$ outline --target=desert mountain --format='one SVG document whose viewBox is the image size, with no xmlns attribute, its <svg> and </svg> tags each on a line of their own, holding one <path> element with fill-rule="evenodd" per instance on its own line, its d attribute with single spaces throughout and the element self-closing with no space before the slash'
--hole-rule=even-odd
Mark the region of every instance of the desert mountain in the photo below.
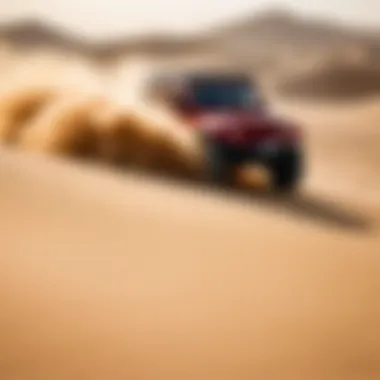
<svg viewBox="0 0 380 380">
<path fill-rule="evenodd" d="M 88 40 L 37 20 L 22 20 L 0 26 L 0 40 L 7 42 L 17 48 L 30 49 L 41 47 L 47 47 L 99 57 L 108 58 L 135 52 L 164 53 L 175 53 L 192 52 L 197 50 L 217 47 L 223 49 L 233 46 L 235 49 L 254 50 L 258 48 L 267 48 L 281 46 L 293 48 L 303 48 L 328 47 L 345 44 L 365 46 L 380 52 L 380 31 L 365 31 L 346 26 L 342 26 L 332 22 L 323 22 L 318 20 L 306 19 L 290 12 L 274 10 L 252 15 L 235 20 L 212 26 L 195 35 L 187 37 L 181 37 L 167 34 L 143 35 L 139 37 L 127 37 L 100 42 Z"/>
<path fill-rule="evenodd" d="M 236 20 L 225 23 L 221 25 L 217 25 L 213 28 L 215 32 L 228 38 L 252 38 L 253 41 L 261 41 L 267 43 L 278 43 L 314 45 L 323 44 L 358 43 L 373 44 L 380 45 L 380 29 L 376 31 L 370 30 L 365 30 L 340 24 L 331 20 L 325 20 L 313 19 L 302 17 L 292 12 L 284 10 L 273 10 L 265 12 L 246 16 Z"/>
<path fill-rule="evenodd" d="M 109 58 L 116 57 L 123 54 L 139 52 L 162 53 L 181 53 L 182 51 L 191 50 L 203 46 L 208 40 L 197 37 L 180 37 L 173 35 L 159 34 L 151 35 L 144 35 L 132 38 L 127 37 L 104 41 L 103 42 L 90 40 L 35 19 L 29 19 L 0 25 L 0 40 L 13 46 L 13 47 L 23 49 L 50 48 L 67 52 L 77 53 L 96 58 Z"/>
</svg>

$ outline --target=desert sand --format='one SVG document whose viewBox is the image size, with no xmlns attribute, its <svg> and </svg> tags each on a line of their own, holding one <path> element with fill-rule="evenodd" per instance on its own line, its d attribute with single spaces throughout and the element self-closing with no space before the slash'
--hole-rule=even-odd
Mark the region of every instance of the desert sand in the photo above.
<svg viewBox="0 0 380 380">
<path fill-rule="evenodd" d="M 312 95 L 309 105 L 301 101 L 305 89 L 298 91 L 298 100 L 273 99 L 274 107 L 304 127 L 307 158 L 307 175 L 299 193 L 291 198 L 276 198 L 262 193 L 228 194 L 196 185 L 54 157 L 41 156 L 2 146 L 0 152 L 0 306 L 0 380 L 378 380 L 380 375 L 380 181 L 378 170 L 380 163 L 380 98 L 334 104 L 317 104 Z M 140 92 L 141 78 L 149 75 L 153 59 L 137 57 L 108 62 L 102 69 L 89 58 L 39 51 L 27 55 L 21 46 L 18 52 L 12 50 L 2 52 L 0 93 L 4 93 L 20 85 L 54 85 L 55 89 L 107 96 L 120 106 L 131 106 Z M 301 58 L 290 49 L 254 62 L 250 60 L 256 47 L 248 37 L 238 50 L 228 49 L 231 62 L 241 64 L 239 57 L 247 57 L 246 67 L 262 67 L 269 78 L 285 75 L 289 67 L 298 73 L 302 67 Z M 305 70 L 324 63 L 324 44 L 331 39 L 329 29 L 321 38 L 314 26 L 311 36 L 318 36 L 315 48 L 295 47 L 305 54 Z M 34 124 L 32 131 L 51 131 L 40 126 L 64 124 L 76 117 L 57 117 L 62 106 L 53 104 Z M 255 40 L 261 29 L 265 45 L 272 40 L 282 48 L 283 33 L 273 33 L 273 23 L 253 30 Z M 8 136 L 29 134 L 26 122 L 13 133 L 13 118 L 1 116 Z M 227 59 L 217 47 L 215 53 L 194 57 L 194 63 Z M 306 31 L 287 23 L 292 47 Z M 39 133 L 32 146 L 45 147 L 52 134 Z M 310 75 L 301 83 L 307 89 L 323 77 Z M 340 57 L 333 44 L 327 50 Z M 369 95 L 379 93 L 378 82 Z M 182 65 L 183 57 L 178 55 L 176 65 Z M 235 38 L 224 42 L 235 47 Z M 355 95 L 362 95 L 360 86 Z"/>
<path fill-rule="evenodd" d="M 1 264 L 0 271 L 0 377 L 5 380 L 110 379 L 153 380 L 164 379 L 220 380 L 265 379 L 372 380 L 380 378 L 380 181 L 374 174 L 379 164 L 379 103 L 369 101 L 364 104 L 341 108 L 279 104 L 278 108 L 305 123 L 309 161 L 308 175 L 298 197 L 286 201 L 255 193 L 248 197 L 223 193 L 173 181 L 118 171 L 2 149 L 0 156 Z"/>
</svg>

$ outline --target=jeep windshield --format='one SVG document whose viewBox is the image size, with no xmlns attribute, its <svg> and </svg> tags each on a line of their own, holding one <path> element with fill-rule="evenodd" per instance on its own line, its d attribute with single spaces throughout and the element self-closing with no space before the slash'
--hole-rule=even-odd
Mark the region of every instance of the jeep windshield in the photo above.
<svg viewBox="0 0 380 380">
<path fill-rule="evenodd" d="M 192 97 L 198 107 L 206 109 L 239 109 L 260 108 L 260 103 L 259 98 L 250 83 L 246 81 L 241 81 L 222 79 L 202 79 L 200 80 L 194 80 L 192 87 Z"/>
</svg>

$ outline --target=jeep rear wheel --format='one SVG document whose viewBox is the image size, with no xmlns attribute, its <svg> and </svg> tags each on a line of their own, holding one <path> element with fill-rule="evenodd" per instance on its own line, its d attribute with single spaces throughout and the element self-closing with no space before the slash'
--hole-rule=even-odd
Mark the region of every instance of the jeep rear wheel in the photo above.
<svg viewBox="0 0 380 380">
<path fill-rule="evenodd" d="M 211 182 L 219 185 L 228 186 L 232 185 L 233 181 L 233 168 L 234 166 L 228 154 L 221 144 L 211 139 L 204 139 L 204 145 L 206 153 L 206 179 Z"/>
</svg>

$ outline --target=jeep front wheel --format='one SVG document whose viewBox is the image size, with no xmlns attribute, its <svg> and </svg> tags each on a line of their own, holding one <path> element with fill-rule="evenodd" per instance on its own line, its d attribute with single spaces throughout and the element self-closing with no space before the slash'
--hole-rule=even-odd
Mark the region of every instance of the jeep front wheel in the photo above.
<svg viewBox="0 0 380 380">
<path fill-rule="evenodd" d="M 291 150 L 284 152 L 280 153 L 276 158 L 274 158 L 270 165 L 270 169 L 272 173 L 273 182 L 272 183 L 275 191 L 285 192 L 292 191 L 297 187 L 300 181 L 302 173 L 302 155 L 299 151 L 295 150 Z"/>
</svg>

